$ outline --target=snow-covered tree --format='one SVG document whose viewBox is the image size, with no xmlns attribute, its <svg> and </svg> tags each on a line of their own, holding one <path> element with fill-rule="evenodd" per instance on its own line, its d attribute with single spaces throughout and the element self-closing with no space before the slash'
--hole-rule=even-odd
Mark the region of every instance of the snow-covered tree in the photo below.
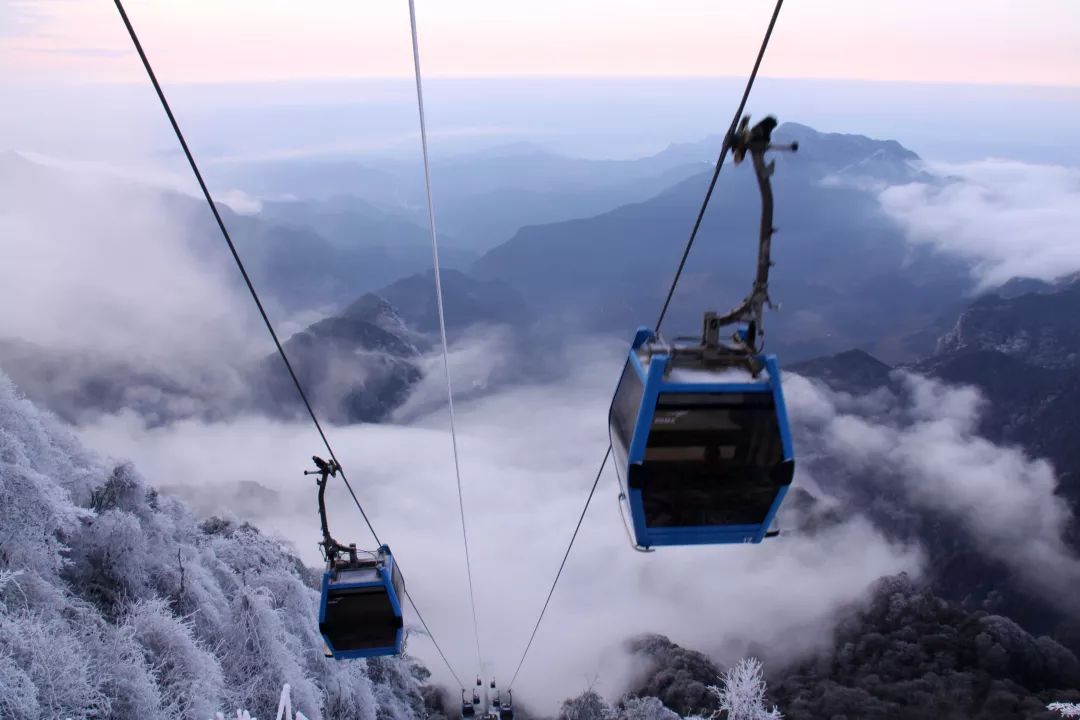
<svg viewBox="0 0 1080 720">
<path fill-rule="evenodd" d="M 326 718 L 422 720 L 426 712 L 420 690 L 424 670 L 408 659 L 341 662 L 325 659 L 317 627 L 317 597 L 312 574 L 286 545 L 230 518 L 201 521 L 179 500 L 157 493 L 131 464 L 109 465 L 86 450 L 55 418 L 31 405 L 0 373 L 0 718 L 16 720 L 77 719 L 212 718 L 222 708 L 246 708 L 254 717 L 273 718 L 283 684 L 289 684 L 294 713 L 313 720 Z"/>
<path fill-rule="evenodd" d="M 1057 702 L 1047 705 L 1048 710 L 1060 713 L 1062 717 L 1069 718 L 1080 718 L 1080 704 L 1074 703 L 1068 703 Z"/>
<path fill-rule="evenodd" d="M 767 708 L 765 702 L 766 683 L 763 676 L 763 668 L 761 662 L 755 658 L 743 658 L 721 676 L 721 686 L 710 686 L 710 690 L 717 698 L 720 708 L 714 717 L 729 720 L 782 720 L 782 715 L 775 706 L 771 709 Z"/>
<path fill-rule="evenodd" d="M 680 720 L 679 715 L 665 706 L 657 697 L 631 697 L 623 700 L 621 710 L 618 715 L 619 720 Z"/>
<path fill-rule="evenodd" d="M 559 714 L 559 720 L 614 720 L 616 713 L 609 703 L 594 690 L 590 688 L 578 696 L 563 702 Z"/>
</svg>

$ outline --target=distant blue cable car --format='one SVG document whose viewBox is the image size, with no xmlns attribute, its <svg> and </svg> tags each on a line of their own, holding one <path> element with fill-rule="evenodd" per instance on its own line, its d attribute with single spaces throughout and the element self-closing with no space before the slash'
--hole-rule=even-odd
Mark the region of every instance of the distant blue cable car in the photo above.
<svg viewBox="0 0 1080 720">
<path fill-rule="evenodd" d="M 403 645 L 403 619 L 401 601 L 405 594 L 402 575 L 388 546 L 384 544 L 374 553 L 358 553 L 355 544 L 344 545 L 336 541 L 329 532 L 325 500 L 326 487 L 329 477 L 335 476 L 341 468 L 334 459 L 327 461 L 316 456 L 312 458 L 317 469 L 303 474 L 317 476 L 318 504 L 323 539 L 321 543 L 327 564 L 322 579 L 319 612 L 319 629 L 324 641 L 324 654 L 337 659 L 351 659 L 401 654 Z"/>
<path fill-rule="evenodd" d="M 332 562 L 323 574 L 319 618 L 319 628 L 328 649 L 334 658 L 343 659 L 362 658 L 401 654 L 403 638 L 403 623 L 401 601 L 404 593 L 402 578 L 389 548 L 384 544 L 372 558 L 362 558 L 353 553 L 347 558 L 340 558 Z"/>
<path fill-rule="evenodd" d="M 461 689 L 462 699 L 462 717 L 467 719 L 476 717 L 476 707 L 481 702 L 478 694 L 475 690 L 473 691 L 471 701 L 466 699 L 465 689 Z"/>
<path fill-rule="evenodd" d="M 513 705 L 513 699 L 512 690 L 508 690 L 508 700 L 504 703 L 500 702 L 498 705 L 498 714 L 499 720 L 515 720 L 515 713 Z"/>
<path fill-rule="evenodd" d="M 729 366 L 711 367 L 700 345 L 684 356 L 681 348 L 664 344 L 646 327 L 637 332 L 609 412 L 609 431 L 617 471 L 635 545 L 642 550 L 653 546 L 761 542 L 769 533 L 769 529 L 793 478 L 794 454 L 776 357 L 758 356 L 749 360 L 761 369 L 756 378 L 746 369 L 744 378 L 729 377 L 739 371 Z"/>
</svg>

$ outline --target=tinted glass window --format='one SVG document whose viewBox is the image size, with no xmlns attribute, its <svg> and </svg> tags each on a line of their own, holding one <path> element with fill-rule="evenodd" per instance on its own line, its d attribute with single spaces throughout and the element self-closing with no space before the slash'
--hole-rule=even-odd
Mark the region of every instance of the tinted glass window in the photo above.
<svg viewBox="0 0 1080 720">
<path fill-rule="evenodd" d="M 320 630 L 327 635 L 336 650 L 343 651 L 393 646 L 396 640 L 396 630 L 401 627 L 401 619 L 395 615 L 385 588 L 369 588 L 335 589 L 332 585 L 328 592 L 325 622 L 320 625 Z"/>
<path fill-rule="evenodd" d="M 400 606 L 404 599 L 404 590 L 403 579 L 398 567 L 396 560 L 393 564 L 392 579 L 392 584 L 397 596 L 397 600 Z"/>
<path fill-rule="evenodd" d="M 609 421 L 613 435 L 621 442 L 624 451 L 629 448 L 643 393 L 643 385 L 630 360 L 628 359 L 619 383 L 609 414 Z"/>
<path fill-rule="evenodd" d="M 758 393 L 719 395 L 671 393 L 660 395 L 646 450 L 643 477 L 643 500 L 647 525 L 654 527 L 748 524 L 763 522 L 780 486 L 791 479 L 777 469 L 784 459 L 772 394 Z"/>
</svg>

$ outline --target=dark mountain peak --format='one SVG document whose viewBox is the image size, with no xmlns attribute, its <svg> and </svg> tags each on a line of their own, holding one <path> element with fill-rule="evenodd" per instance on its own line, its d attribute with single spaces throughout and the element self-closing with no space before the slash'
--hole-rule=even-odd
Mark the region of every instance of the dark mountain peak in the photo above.
<svg viewBox="0 0 1080 720">
<path fill-rule="evenodd" d="M 1060 372 L 1030 366 L 1021 358 L 993 349 L 973 349 L 968 351 L 936 356 L 911 366 L 915 372 L 934 376 L 951 384 L 976 386 L 992 403 L 986 412 L 983 431 L 993 439 L 1010 430 L 1015 423 L 1026 421 L 1028 405 L 1037 405 L 1054 396 L 1057 387 L 1061 381 Z"/>
<path fill-rule="evenodd" d="M 1052 292 L 1056 289 L 1055 285 L 1038 279 L 1025 277 L 1013 277 L 998 287 L 985 294 L 994 295 L 1000 298 L 1010 299 L 1031 293 L 1037 293 Z"/>
<path fill-rule="evenodd" d="M 922 161 L 918 155 L 894 140 L 879 140 L 862 135 L 823 132 L 797 122 L 783 122 L 775 129 L 774 136 L 778 142 L 799 142 L 799 153 L 782 162 L 795 162 L 796 158 L 802 165 L 820 165 L 834 172 L 844 171 L 877 177 L 887 171 L 887 175 L 878 179 L 888 180 L 905 179 L 915 171 L 913 167 Z M 722 135 L 713 135 L 698 141 L 672 144 L 653 157 L 686 162 L 714 162 L 722 143 Z"/>
<path fill-rule="evenodd" d="M 292 364 L 311 402 L 318 412 L 333 423 L 381 422 L 408 397 L 413 385 L 423 376 L 415 362 L 418 351 L 411 344 L 369 323 L 342 317 L 333 317 L 321 321 L 289 339 L 285 344 Z M 259 375 L 266 410 L 276 415 L 293 416 L 301 411 L 292 383 L 276 357 L 268 357 L 262 362 Z"/>
<path fill-rule="evenodd" d="M 320 345 L 328 350 L 332 348 L 349 352 L 362 351 L 376 351 L 399 357 L 412 357 L 420 354 L 412 344 L 372 322 L 354 317 L 342 315 L 325 318 L 313 324 L 306 329 L 292 336 L 285 344 L 286 349 L 291 352 L 295 348 L 304 347 L 317 352 Z"/>
<path fill-rule="evenodd" d="M 477 323 L 497 323 L 520 324 L 530 321 L 533 315 L 521 295 L 501 280 L 482 280 L 455 269 L 441 269 L 440 275 L 447 328 L 459 330 Z M 421 332 L 435 332 L 439 330 L 433 270 L 400 279 L 377 292 L 397 309 L 402 319 L 411 327 Z"/>
<path fill-rule="evenodd" d="M 713 134 L 700 140 L 685 142 L 675 142 L 670 144 L 658 153 L 651 157 L 655 159 L 663 159 L 674 162 L 687 163 L 706 162 L 711 163 L 715 161 L 723 142 L 723 135 Z"/>
<path fill-rule="evenodd" d="M 840 156 L 865 158 L 875 155 L 885 156 L 912 162 L 920 161 L 920 157 L 914 152 L 906 148 L 895 140 L 880 140 L 859 134 L 823 132 L 803 124 L 789 121 L 781 123 L 774 132 L 775 137 L 784 142 L 798 141 L 800 145 L 799 152 L 804 152 L 804 143 Z"/>
<path fill-rule="evenodd" d="M 798 123 L 785 122 L 775 130 L 774 135 L 778 142 L 799 142 L 799 151 L 789 156 L 785 153 L 782 161 L 786 167 L 796 168 L 803 167 L 832 179 L 869 180 L 891 184 L 914 182 L 930 182 L 936 179 L 920 169 L 921 160 L 918 155 L 894 140 L 880 140 L 857 134 L 825 133 Z"/>
<path fill-rule="evenodd" d="M 636 695 L 657 697 L 668 707 L 683 715 L 689 715 L 716 708 L 716 699 L 708 690 L 708 686 L 715 683 L 720 674 L 719 668 L 709 657 L 699 652 L 679 646 L 665 636 L 657 634 L 646 634 L 631 639 L 626 643 L 630 653 L 646 661 L 642 674 L 634 683 L 632 693 Z"/>
<path fill-rule="evenodd" d="M 294 369 L 315 408 L 333 423 L 380 422 L 405 401 L 414 385 L 423 376 L 416 362 L 420 353 L 391 307 L 378 297 L 368 294 L 352 304 L 345 314 L 322 319 L 289 338 L 284 345 Z M 263 393 L 265 409 L 275 414 L 288 416 L 299 412 L 295 389 L 277 356 L 269 356 L 262 361 L 257 377 Z M 402 333 L 393 332 L 395 318 Z"/>
<path fill-rule="evenodd" d="M 1046 368 L 1064 368 L 1080 366 L 1080 282 L 1071 282 L 1051 291 L 1030 292 L 1014 297 L 991 294 L 978 298 L 961 314 L 954 327 L 938 341 L 937 355 L 951 355 L 969 353 L 976 350 L 993 350 L 1019 359 L 1028 364 Z"/>
<path fill-rule="evenodd" d="M 859 349 L 853 349 L 833 355 L 817 358 L 787 366 L 789 372 L 820 380 L 833 389 L 849 392 L 868 392 L 888 384 L 893 368 L 864 351 Z"/>
<path fill-rule="evenodd" d="M 342 313 L 343 316 L 375 323 L 380 319 L 389 316 L 397 317 L 397 312 L 389 302 L 375 293 L 366 293 L 348 306 Z"/>
<path fill-rule="evenodd" d="M 1058 287 L 1065 288 L 1076 286 L 1080 286 L 1080 271 L 1078 271 L 1059 278 L 1054 284 Z"/>
<path fill-rule="evenodd" d="M 342 317 L 371 324 L 385 331 L 416 345 L 414 334 L 408 327 L 397 310 L 389 301 L 374 293 L 367 293 L 347 307 L 342 313 Z"/>
</svg>

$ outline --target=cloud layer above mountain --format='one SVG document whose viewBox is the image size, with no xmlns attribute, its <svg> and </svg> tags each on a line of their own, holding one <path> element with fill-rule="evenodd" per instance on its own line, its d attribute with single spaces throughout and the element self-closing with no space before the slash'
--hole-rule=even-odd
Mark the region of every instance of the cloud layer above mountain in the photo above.
<svg viewBox="0 0 1080 720">
<path fill-rule="evenodd" d="M 988 160 L 980 162 L 936 167 L 947 179 L 940 184 L 915 183 L 890 187 L 879 195 L 883 210 L 906 229 L 911 241 L 930 245 L 974 262 L 973 275 L 982 287 L 994 286 L 1016 276 L 1052 280 L 1080 269 L 1080 169 L 1051 165 L 1040 165 L 1001 160 Z"/>
<path fill-rule="evenodd" d="M 781 656 L 814 646 L 825 639 L 838 607 L 859 597 L 869 582 L 883 574 L 918 570 L 919 552 L 887 542 L 867 521 L 855 518 L 810 537 L 783 538 L 761 546 L 677 548 L 647 556 L 631 552 L 617 508 L 614 475 L 607 470 L 518 686 L 521 696 L 548 710 L 542 698 L 571 696 L 592 683 L 609 694 L 621 692 L 632 667 L 622 642 L 644 631 L 657 631 L 730 662 L 756 643 Z M 514 388 L 458 405 L 458 436 L 482 637 L 487 663 L 483 671 L 505 682 L 518 661 L 605 449 L 607 394 L 619 363 L 617 344 L 593 344 L 576 343 L 577 370 L 559 383 Z M 400 557 L 412 592 L 453 662 L 467 674 L 475 667 L 446 411 L 439 410 L 408 426 L 365 426 L 333 429 L 331 435 L 357 492 L 379 532 Z M 174 488 L 204 512 L 234 511 L 295 542 L 307 563 L 318 563 L 315 485 L 300 474 L 321 447 L 311 427 L 250 418 L 223 424 L 181 423 L 167 428 L 147 429 L 136 417 L 127 415 L 103 421 L 81 432 L 93 446 L 134 460 L 151 481 Z M 332 527 L 339 539 L 373 543 L 342 486 L 331 489 Z M 410 647 L 443 677 L 439 661 L 426 641 L 414 635 Z M 457 374 L 462 362 L 476 363 L 475 353 L 456 354 Z"/>
<path fill-rule="evenodd" d="M 974 430 L 985 403 L 975 391 L 910 376 L 895 389 L 860 397 L 834 392 L 801 377 L 788 375 L 788 398 L 801 460 L 795 484 L 809 489 L 843 519 L 812 534 L 797 531 L 799 517 L 788 515 L 786 536 L 761 546 L 674 548 L 644 556 L 630 551 L 617 509 L 614 477 L 608 468 L 518 686 L 524 700 L 573 695 L 589 684 L 616 695 L 634 668 L 621 643 L 640 632 L 658 632 L 729 662 L 755 645 L 778 659 L 814 647 L 825 639 L 840 607 L 859 598 L 869 581 L 900 571 L 920 572 L 921 551 L 890 540 L 839 493 L 831 495 L 826 473 L 844 475 L 878 493 L 901 493 L 910 512 L 938 513 L 959 526 L 987 555 L 1004 561 L 1040 593 L 1070 601 L 1064 589 L 1080 577 L 1080 563 L 1060 540 L 1069 512 L 1054 494 L 1056 478 L 1049 464 L 982 439 Z M 605 420 L 610 383 L 620 359 L 613 343 L 574 342 L 580 364 L 561 382 L 510 388 L 458 404 L 459 447 L 485 660 L 483 672 L 507 680 L 525 643 L 607 443 Z M 148 428 L 134 415 L 110 417 L 80 431 L 93 447 L 133 460 L 152 481 L 175 490 L 205 513 L 235 513 L 295 543 L 307 563 L 318 564 L 315 485 L 300 474 L 321 446 L 312 428 L 250 417 L 216 425 L 187 421 L 165 428 Z M 436 410 L 407 425 L 371 425 L 332 429 L 331 435 L 356 490 L 384 541 L 391 543 L 406 570 L 409 586 L 452 661 L 468 675 L 475 667 L 446 411 Z M 369 546 L 373 542 L 341 485 L 329 491 L 334 535 Z M 454 373 L 463 377 L 465 363 L 482 383 L 481 353 L 462 351 L 452 357 Z M 414 634 L 411 648 L 444 678 L 430 644 Z"/>
<path fill-rule="evenodd" d="M 852 477 L 883 498 L 899 493 L 916 512 L 934 513 L 959 526 L 986 555 L 1004 563 L 1037 594 L 1065 612 L 1080 612 L 1080 604 L 1070 590 L 1080 584 L 1080 560 L 1062 539 L 1071 516 L 1065 500 L 1055 494 L 1058 480 L 1053 467 L 1047 461 L 1029 457 L 1021 448 L 996 445 L 978 435 L 976 427 L 987 402 L 975 388 L 951 386 L 919 375 L 901 374 L 898 390 L 883 389 L 864 397 L 831 391 L 802 378 L 789 376 L 788 396 L 800 430 L 797 436 Z"/>
<path fill-rule="evenodd" d="M 213 352 L 229 358 L 245 351 L 255 319 L 226 255 L 215 239 L 193 228 L 192 218 L 184 213 L 198 207 L 193 201 L 188 209 L 168 204 L 166 196 L 101 176 L 63 174 L 9 155 L 0 164 L 0 176 L 10 176 L 15 186 L 0 202 L 0 252 L 6 261 L 0 265 L 0 337 L 15 338 L 55 348 L 91 351 L 104 355 L 145 357 L 177 364 L 195 356 L 201 360 Z"/>
</svg>

